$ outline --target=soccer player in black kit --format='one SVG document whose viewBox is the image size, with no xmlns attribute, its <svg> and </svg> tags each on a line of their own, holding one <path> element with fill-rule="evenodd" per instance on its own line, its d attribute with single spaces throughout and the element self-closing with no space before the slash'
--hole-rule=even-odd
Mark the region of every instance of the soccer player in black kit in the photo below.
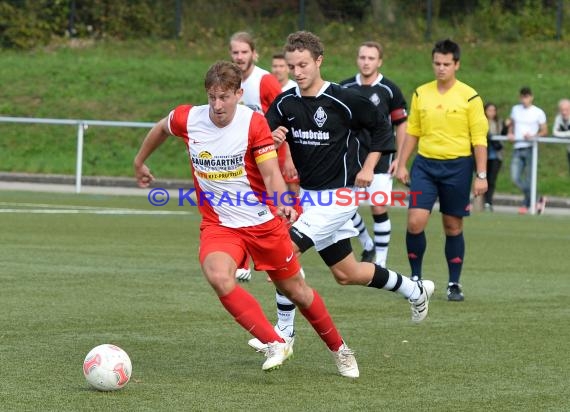
<svg viewBox="0 0 570 412">
<path fill-rule="evenodd" d="M 373 104 L 367 99 L 354 91 L 323 80 L 320 73 L 324 50 L 320 39 L 312 33 L 304 31 L 289 34 L 284 49 L 287 63 L 298 86 L 279 95 L 274 101 L 266 114 L 277 147 L 286 140 L 289 145 L 291 155 L 299 173 L 303 213 L 290 229 L 294 249 L 298 256 L 313 246 L 331 271 L 338 283 L 342 285 L 359 285 L 398 292 L 410 301 L 413 322 L 421 322 L 427 316 L 429 299 L 435 287 L 432 281 L 415 282 L 405 276 L 372 263 L 356 261 L 349 238 L 358 234 L 351 220 L 357 208 L 356 194 L 372 182 L 376 165 L 382 153 L 391 153 L 395 150 L 391 136 L 391 124 L 385 119 L 380 119 Z M 358 153 L 358 142 L 353 136 L 354 129 L 367 129 L 371 135 L 370 153 L 361 162 Z M 352 351 L 348 350 L 345 357 L 340 356 L 335 360 L 349 369 L 358 369 Z M 264 349 L 252 339 L 249 344 L 260 351 Z"/>
<path fill-rule="evenodd" d="M 379 116 L 389 117 L 394 128 L 397 148 L 401 146 L 405 137 L 407 122 L 407 104 L 401 91 L 395 83 L 385 77 L 379 70 L 383 62 L 383 48 L 381 44 L 373 41 L 366 41 L 359 46 L 357 57 L 358 74 L 339 83 L 343 86 L 354 89 L 369 99 L 376 107 Z M 386 262 L 391 234 L 391 222 L 388 215 L 388 206 L 393 204 L 391 196 L 393 184 L 393 176 L 397 168 L 398 161 L 394 153 L 383 155 L 375 168 L 373 183 L 367 188 L 368 194 L 381 193 L 385 196 L 379 199 L 381 203 L 371 203 L 372 216 L 374 221 L 374 239 L 371 238 L 358 211 L 352 218 L 353 224 L 359 232 L 358 236 L 363 249 L 361 260 L 376 263 L 387 268 Z M 369 134 L 365 132 L 358 137 L 362 144 L 369 146 Z"/>
</svg>

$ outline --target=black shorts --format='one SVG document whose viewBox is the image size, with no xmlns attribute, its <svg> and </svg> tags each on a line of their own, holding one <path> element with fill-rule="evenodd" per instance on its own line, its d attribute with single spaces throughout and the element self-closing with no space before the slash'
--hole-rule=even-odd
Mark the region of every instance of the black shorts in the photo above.
<svg viewBox="0 0 570 412">
<path fill-rule="evenodd" d="M 409 208 L 417 208 L 426 209 L 431 211 L 437 199 L 439 199 L 441 213 L 459 217 L 468 216 L 470 212 L 470 195 L 474 164 L 472 156 L 447 160 L 431 159 L 417 155 L 413 163 L 410 175 L 411 181 L 410 191 L 415 192 L 415 196 L 410 196 Z"/>
</svg>

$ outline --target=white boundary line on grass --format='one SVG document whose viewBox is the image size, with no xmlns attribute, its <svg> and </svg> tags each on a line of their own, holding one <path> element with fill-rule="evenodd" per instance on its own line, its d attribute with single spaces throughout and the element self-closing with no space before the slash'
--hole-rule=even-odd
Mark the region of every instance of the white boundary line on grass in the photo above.
<svg viewBox="0 0 570 412">
<path fill-rule="evenodd" d="M 22 203 L 14 202 L 0 202 L 0 213 L 40 214 L 86 214 L 109 215 L 191 215 L 194 213 L 187 211 L 144 210 L 139 209 L 119 208 L 68 205 L 48 204 Z"/>
</svg>

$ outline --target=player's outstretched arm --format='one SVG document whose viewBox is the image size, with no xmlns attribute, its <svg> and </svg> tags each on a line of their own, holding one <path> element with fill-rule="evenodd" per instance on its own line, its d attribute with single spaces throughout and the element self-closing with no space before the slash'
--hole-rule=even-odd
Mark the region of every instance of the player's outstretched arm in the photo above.
<svg viewBox="0 0 570 412">
<path fill-rule="evenodd" d="M 167 124 L 169 118 L 164 118 L 155 124 L 152 129 L 151 129 L 142 143 L 133 163 L 136 178 L 138 186 L 142 188 L 148 187 L 150 183 L 154 180 L 154 177 L 144 162 L 170 135 Z"/>
</svg>

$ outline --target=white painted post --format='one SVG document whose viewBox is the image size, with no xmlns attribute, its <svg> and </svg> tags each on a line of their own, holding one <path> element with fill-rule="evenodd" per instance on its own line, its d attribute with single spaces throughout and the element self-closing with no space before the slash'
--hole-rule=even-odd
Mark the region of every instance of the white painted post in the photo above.
<svg viewBox="0 0 570 412">
<path fill-rule="evenodd" d="M 530 211 L 529 211 L 531 215 L 536 215 L 537 186 L 538 152 L 538 140 L 534 139 L 532 142 L 532 158 L 531 171 L 530 194 Z"/>
<path fill-rule="evenodd" d="M 82 169 L 83 146 L 84 140 L 84 130 L 85 126 L 83 122 L 79 122 L 77 132 L 77 141 L 76 164 L 75 190 L 76 193 L 81 193 Z"/>
</svg>

